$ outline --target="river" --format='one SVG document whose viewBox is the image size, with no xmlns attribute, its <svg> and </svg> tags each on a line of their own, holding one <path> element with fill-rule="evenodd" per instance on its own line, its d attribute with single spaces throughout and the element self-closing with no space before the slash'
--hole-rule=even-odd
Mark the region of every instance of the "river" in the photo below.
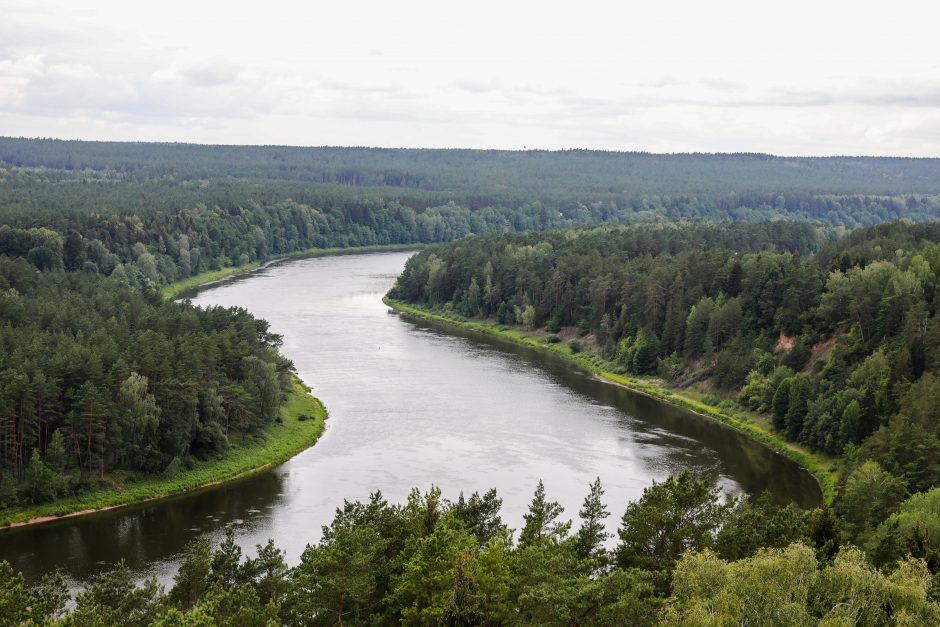
<svg viewBox="0 0 940 627">
<path fill-rule="evenodd" d="M 543 478 L 548 496 L 564 504 L 567 516 L 575 519 L 590 482 L 598 475 L 604 484 L 612 532 L 629 501 L 640 496 L 645 487 L 685 467 L 714 474 L 726 495 L 771 491 L 777 498 L 811 506 L 821 498 L 813 477 L 795 464 L 727 428 L 662 403 L 598 381 L 566 363 L 532 349 L 469 337 L 408 321 L 392 312 L 381 302 L 410 253 L 381 253 L 303 259 L 282 263 L 202 289 L 191 301 L 199 306 L 240 306 L 267 320 L 284 339 L 282 350 L 331 413 L 326 432 L 317 444 L 271 472 L 200 493 L 104 513 L 0 533 L 0 556 L 31 577 L 61 567 L 74 585 L 88 580 L 93 573 L 123 558 L 138 576 L 154 574 L 164 583 L 170 580 L 187 541 L 204 533 L 218 541 L 226 525 L 234 525 L 239 542 L 248 550 L 272 537 L 294 565 L 307 542 L 315 542 L 343 499 L 365 499 L 379 489 L 391 502 L 403 501 L 412 487 L 440 486 L 447 498 L 495 487 L 504 501 L 503 519 L 517 530 L 537 482 Z"/>
</svg>

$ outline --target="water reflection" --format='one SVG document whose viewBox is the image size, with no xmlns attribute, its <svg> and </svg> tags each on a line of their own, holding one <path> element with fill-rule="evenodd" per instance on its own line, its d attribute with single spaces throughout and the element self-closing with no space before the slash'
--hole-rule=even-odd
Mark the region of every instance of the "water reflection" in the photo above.
<svg viewBox="0 0 940 627">
<path fill-rule="evenodd" d="M 503 518 L 518 529 L 537 480 L 544 479 L 549 496 L 560 501 L 574 518 L 591 482 L 598 475 L 604 481 L 612 531 L 629 501 L 638 497 L 647 485 L 685 467 L 715 474 L 725 493 L 770 491 L 780 499 L 811 505 L 820 497 L 812 478 L 794 464 L 729 429 L 650 399 L 601 382 L 557 359 L 521 346 L 464 337 L 391 315 L 381 301 L 409 254 L 390 253 L 301 260 L 269 266 L 256 273 L 219 284 L 192 296 L 197 305 L 243 306 L 271 322 L 272 329 L 284 336 L 283 352 L 293 360 L 299 373 L 331 411 L 327 430 L 318 444 L 273 471 L 226 486 L 154 504 L 0 533 L 0 559 L 7 559 L 31 577 L 60 566 L 76 581 L 86 581 L 94 572 L 123 558 L 139 575 L 154 574 L 168 582 L 187 541 L 206 533 L 216 542 L 230 523 L 246 552 L 273 537 L 293 564 L 345 499 L 363 499 L 380 489 L 391 502 L 403 501 L 411 487 L 440 486 L 447 496 L 496 487 L 504 501 Z"/>
</svg>

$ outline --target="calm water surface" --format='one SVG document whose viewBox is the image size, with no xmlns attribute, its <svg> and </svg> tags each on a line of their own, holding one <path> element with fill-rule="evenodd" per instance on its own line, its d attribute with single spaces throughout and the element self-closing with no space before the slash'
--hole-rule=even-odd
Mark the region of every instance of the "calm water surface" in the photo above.
<svg viewBox="0 0 940 627">
<path fill-rule="evenodd" d="M 381 300 L 408 258 L 408 252 L 304 259 L 281 264 L 205 289 L 192 299 L 199 306 L 240 306 L 267 320 L 284 338 L 282 352 L 293 360 L 299 374 L 330 411 L 327 431 L 316 445 L 270 473 L 202 493 L 48 525 L 0 532 L 0 556 L 32 577 L 59 566 L 75 583 L 85 581 L 96 571 L 123 558 L 138 574 L 171 578 L 186 542 L 205 533 L 217 541 L 226 525 L 233 525 L 246 550 L 273 537 L 293 565 L 308 542 L 314 542 L 343 499 L 365 499 L 379 489 L 393 503 L 404 499 L 411 487 L 440 486 L 449 497 L 495 487 L 504 500 L 503 519 L 517 529 L 539 477 L 545 481 L 547 493 L 565 506 L 567 515 L 575 518 L 590 481 L 599 476 L 605 485 L 612 532 L 628 501 L 641 495 L 643 488 L 685 467 L 715 473 L 725 493 L 771 491 L 776 497 L 809 506 L 819 501 L 819 490 L 810 475 L 787 460 L 729 430 L 679 410 L 598 381 L 559 360 L 522 347 L 472 339 L 408 321 L 389 312 Z"/>
</svg>

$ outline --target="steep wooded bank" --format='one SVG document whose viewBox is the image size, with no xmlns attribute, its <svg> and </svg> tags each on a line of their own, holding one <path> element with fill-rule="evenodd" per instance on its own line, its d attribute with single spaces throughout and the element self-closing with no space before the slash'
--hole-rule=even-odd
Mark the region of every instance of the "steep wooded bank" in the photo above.
<svg viewBox="0 0 940 627">
<path fill-rule="evenodd" d="M 649 487 L 638 502 L 613 504 L 621 519 L 616 548 L 607 550 L 601 484 L 592 485 L 575 533 L 540 485 L 517 535 L 502 522 L 495 492 L 448 501 L 435 489 L 393 506 L 376 494 L 368 503 L 347 503 L 294 569 L 272 543 L 246 561 L 231 535 L 214 551 L 204 537 L 190 547 L 168 594 L 153 581 L 136 586 L 125 568 L 103 575 L 66 609 L 62 578 L 52 574 L 34 587 L 0 563 L 0 605 L 8 622 L 87 624 L 489 624 L 812 624 L 935 624 L 940 622 L 940 461 L 938 280 L 940 229 L 937 223 L 884 225 L 839 236 L 847 226 L 940 217 L 940 161 L 929 159 L 784 159 L 762 155 L 656 155 L 585 151 L 527 152 L 199 146 L 0 139 L 0 506 L 19 510 L 74 502 L 91 487 L 142 488 L 246 458 L 258 434 L 322 424 L 322 408 L 311 399 L 298 405 L 289 362 L 276 352 L 280 338 L 242 309 L 198 309 L 161 298 L 160 289 L 181 280 L 306 249 L 454 240 L 475 233 L 494 233 L 434 247 L 410 261 L 392 295 L 423 308 L 520 328 L 570 352 L 598 353 L 632 377 L 656 376 L 724 409 L 755 412 L 782 436 L 841 457 L 842 480 L 834 507 L 803 512 L 762 499 L 724 502 L 710 478 L 685 473 Z M 644 226 L 546 230 L 606 222 L 653 222 Z M 734 224 L 668 224 L 682 218 L 748 221 Z"/>
<path fill-rule="evenodd" d="M 783 435 L 774 432 L 771 425 L 759 414 L 727 404 L 718 407 L 708 399 L 706 404 L 695 390 L 666 385 L 660 380 L 625 374 L 619 364 L 608 360 L 578 341 L 575 351 L 570 343 L 562 343 L 560 337 L 546 334 L 544 330 L 499 324 L 492 320 L 465 317 L 455 312 L 410 305 L 386 296 L 383 300 L 393 310 L 409 319 L 425 322 L 445 329 L 467 331 L 477 335 L 527 347 L 555 356 L 591 373 L 600 380 L 693 412 L 701 419 L 713 420 L 745 435 L 780 455 L 789 459 L 811 474 L 818 485 L 818 493 L 805 494 L 805 503 L 828 505 L 833 501 L 838 476 L 832 458 L 817 451 L 810 451 L 804 446 L 786 440 Z"/>
<path fill-rule="evenodd" d="M 443 313 L 543 331 L 544 341 L 559 343 L 568 338 L 568 351 L 595 351 L 630 375 L 656 375 L 671 385 L 696 389 L 705 403 L 761 413 L 782 437 L 843 458 L 843 480 L 835 503 L 843 521 L 844 539 L 865 545 L 872 552 L 903 553 L 909 538 L 889 533 L 881 526 L 908 495 L 927 490 L 940 483 L 940 323 L 937 290 L 940 267 L 940 223 L 879 225 L 834 241 L 829 233 L 805 225 L 772 223 L 752 225 L 730 224 L 657 225 L 485 236 L 428 248 L 410 260 L 389 297 Z M 936 551 L 940 538 L 931 537 L 927 544 Z"/>
</svg>

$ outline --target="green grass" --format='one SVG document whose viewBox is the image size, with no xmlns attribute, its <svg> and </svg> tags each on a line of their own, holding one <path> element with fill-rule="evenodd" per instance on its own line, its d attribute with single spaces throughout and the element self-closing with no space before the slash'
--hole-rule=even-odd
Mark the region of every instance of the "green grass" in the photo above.
<svg viewBox="0 0 940 627">
<path fill-rule="evenodd" d="M 837 477 L 833 469 L 834 460 L 825 456 L 808 450 L 785 440 L 767 428 L 766 423 L 760 416 L 744 410 L 732 411 L 707 405 L 676 388 L 655 384 L 650 380 L 613 373 L 614 365 L 586 349 L 574 354 L 566 343 L 548 343 L 546 339 L 518 329 L 431 311 L 385 297 L 384 302 L 390 307 L 407 316 L 436 322 L 488 336 L 500 338 L 556 355 L 585 369 L 602 379 L 667 403 L 689 410 L 695 414 L 715 421 L 734 429 L 775 452 L 797 463 L 813 475 L 820 487 L 824 502 L 831 503 L 834 496 Z"/>
<path fill-rule="evenodd" d="M 58 516 L 170 497 L 265 471 L 284 462 L 315 443 L 324 430 L 327 413 L 323 405 L 296 376 L 292 388 L 281 410 L 282 423 L 275 423 L 266 428 L 262 437 L 232 438 L 231 447 L 221 459 L 196 462 L 193 468 L 183 470 L 174 477 L 133 474 L 121 475 L 126 484 L 120 486 L 96 488 L 81 494 L 26 509 L 13 511 L 0 511 L 0 524 L 21 523 L 41 517 Z"/>
<path fill-rule="evenodd" d="M 161 291 L 164 298 L 170 300 L 177 298 L 188 291 L 208 283 L 217 281 L 230 276 L 250 272 L 259 268 L 264 264 L 260 262 L 253 262 L 237 266 L 230 266 L 196 275 L 174 282 L 163 287 Z M 287 259 L 382 252 L 408 251 L 423 248 L 422 244 L 392 244 L 358 247 L 334 248 L 311 248 L 272 257 L 267 262 Z"/>
<path fill-rule="evenodd" d="M 309 393 L 309 389 L 294 376 L 293 387 L 281 409 L 282 422 L 268 427 L 261 437 L 232 438 L 230 450 L 220 459 L 195 462 L 194 466 L 172 477 L 157 476 L 136 472 L 119 471 L 108 476 L 112 485 L 93 488 L 80 494 L 24 509 L 0 510 L 0 526 L 24 523 L 37 518 L 58 517 L 165 498 L 210 487 L 220 483 L 262 472 L 280 464 L 315 443 L 324 429 L 327 412 L 321 402 Z M 263 264 L 257 262 L 207 272 L 178 281 L 164 287 L 162 293 L 164 298 L 173 299 L 188 291 L 204 284 L 257 269 Z M 407 251 L 422 248 L 420 244 L 384 245 L 347 248 L 311 248 L 275 257 L 268 261 L 280 259 L 379 252 Z M 312 418 L 300 420 L 301 415 Z"/>
</svg>

